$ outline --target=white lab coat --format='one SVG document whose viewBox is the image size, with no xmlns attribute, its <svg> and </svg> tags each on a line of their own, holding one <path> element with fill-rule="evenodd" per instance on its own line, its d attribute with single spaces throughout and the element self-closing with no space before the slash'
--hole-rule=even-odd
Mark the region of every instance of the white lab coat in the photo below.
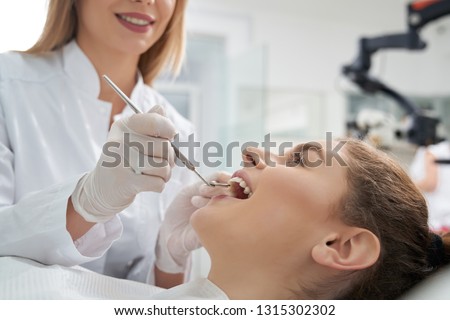
<svg viewBox="0 0 450 320">
<path fill-rule="evenodd" d="M 0 300 L 23 300 L 50 299 L 54 300 L 89 299 L 128 300 L 132 299 L 173 300 L 229 300 L 228 296 L 218 287 L 206 278 L 200 278 L 167 290 L 155 286 L 106 276 L 90 271 L 80 267 L 46 266 L 30 260 L 16 257 L 0 257 Z"/>
<path fill-rule="evenodd" d="M 98 224 L 82 237 L 73 242 L 67 230 L 65 220 L 67 201 L 81 176 L 94 168 L 109 130 L 111 104 L 98 99 L 100 87 L 100 80 L 92 64 L 73 40 L 60 50 L 40 56 L 9 52 L 0 55 L 0 255 L 22 256 L 47 264 L 58 264 L 69 266 L 82 264 L 89 269 L 111 276 L 152 283 L 153 277 L 154 250 L 158 231 L 165 209 L 182 184 L 192 182 L 193 174 L 184 168 L 176 166 L 162 194 L 148 192 L 139 194 L 133 204 L 117 217 L 103 224 Z M 130 98 L 146 111 L 156 104 L 164 106 L 180 135 L 180 141 L 185 141 L 193 131 L 191 123 L 184 118 L 161 96 L 143 82 L 141 76 Z M 119 117 L 132 115 L 133 111 L 127 106 Z"/>
</svg>

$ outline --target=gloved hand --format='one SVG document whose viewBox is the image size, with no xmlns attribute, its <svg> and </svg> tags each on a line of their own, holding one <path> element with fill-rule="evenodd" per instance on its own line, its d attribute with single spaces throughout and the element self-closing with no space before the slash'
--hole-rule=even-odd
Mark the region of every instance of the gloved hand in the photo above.
<svg viewBox="0 0 450 320">
<path fill-rule="evenodd" d="M 187 262 L 191 252 L 201 246 L 198 238 L 190 223 L 191 215 L 198 209 L 206 205 L 213 196 L 224 194 L 228 193 L 228 188 L 220 187 L 211 187 L 206 185 L 201 181 L 198 182 L 182 189 L 169 206 L 166 212 L 164 220 L 160 229 L 156 249 L 156 265 L 159 270 L 168 273 L 181 273 L 185 271 Z M 232 177 L 229 173 L 223 172 L 219 172 L 212 175 L 205 180 L 209 181 L 226 182 Z"/>
<path fill-rule="evenodd" d="M 174 165 L 174 151 L 168 140 L 172 140 L 176 132 L 173 123 L 165 117 L 164 108 L 156 106 L 147 113 L 134 115 L 117 121 L 113 123 L 99 160 L 94 170 L 81 178 L 72 194 L 71 198 L 75 209 L 87 222 L 105 222 L 130 205 L 138 193 L 145 191 L 161 192 L 171 175 L 171 170 Z"/>
</svg>

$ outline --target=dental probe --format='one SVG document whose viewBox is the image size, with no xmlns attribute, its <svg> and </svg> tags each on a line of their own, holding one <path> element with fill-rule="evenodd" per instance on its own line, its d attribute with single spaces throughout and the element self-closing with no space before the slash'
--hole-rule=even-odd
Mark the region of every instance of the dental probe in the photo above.
<svg viewBox="0 0 450 320">
<path fill-rule="evenodd" d="M 230 185 L 226 183 L 220 183 L 215 181 L 207 182 L 197 170 L 195 166 L 190 162 L 188 158 L 181 153 L 177 146 L 174 145 L 172 141 L 170 141 L 171 145 L 173 148 L 176 156 L 187 168 L 195 173 L 206 185 L 215 187 L 216 186 L 225 187 L 229 187 Z M 122 99 L 127 104 L 131 107 L 133 111 L 137 114 L 143 113 L 128 97 L 125 93 L 123 93 L 119 87 L 107 76 L 103 74 L 103 77 L 106 81 L 112 88 Z"/>
</svg>

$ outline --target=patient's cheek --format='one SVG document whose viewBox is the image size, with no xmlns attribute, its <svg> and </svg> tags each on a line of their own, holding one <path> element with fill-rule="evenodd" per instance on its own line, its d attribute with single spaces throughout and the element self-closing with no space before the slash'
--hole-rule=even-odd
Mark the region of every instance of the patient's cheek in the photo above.
<svg viewBox="0 0 450 320">
<path fill-rule="evenodd" d="M 208 209 L 208 205 L 206 206 L 196 210 L 191 216 L 190 221 L 190 223 L 195 232 L 200 234 L 210 229 L 213 224 L 214 216 L 213 218 L 214 212 Z"/>
<path fill-rule="evenodd" d="M 200 218 L 202 217 L 199 218 L 199 211 L 200 211 L 204 208 L 201 208 L 197 210 L 191 215 L 190 222 L 195 231 L 198 226 Z M 201 216 L 201 213 L 200 214 Z"/>
</svg>

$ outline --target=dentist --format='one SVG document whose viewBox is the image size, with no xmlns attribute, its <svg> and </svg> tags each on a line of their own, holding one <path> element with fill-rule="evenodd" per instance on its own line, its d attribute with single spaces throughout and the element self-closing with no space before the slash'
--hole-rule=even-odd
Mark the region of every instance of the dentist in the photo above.
<svg viewBox="0 0 450 320">
<path fill-rule="evenodd" d="M 179 246 L 165 249 L 166 237 L 176 238 L 183 234 L 178 224 L 176 233 L 171 231 L 172 225 L 165 223 L 164 235 L 158 236 L 165 210 L 182 185 L 191 182 L 192 174 L 184 168 L 174 166 L 174 154 L 167 142 L 178 132 L 181 141 L 194 131 L 192 125 L 150 86 L 165 66 L 175 74 L 181 65 L 184 52 L 184 13 L 187 0 L 49 0 L 47 20 L 41 36 L 34 46 L 26 52 L 11 52 L 0 55 L 0 256 L 22 256 L 45 264 L 80 265 L 106 275 L 169 287 L 182 282 L 190 251 L 183 243 L 186 239 L 178 239 Z M 134 101 L 144 109 L 144 114 L 135 115 L 100 77 L 106 73 Z M 115 159 L 121 160 L 113 166 L 104 166 Z M 147 160 L 143 166 L 138 165 L 139 158 Z M 131 148 L 138 143 L 144 148 Z"/>
</svg>

